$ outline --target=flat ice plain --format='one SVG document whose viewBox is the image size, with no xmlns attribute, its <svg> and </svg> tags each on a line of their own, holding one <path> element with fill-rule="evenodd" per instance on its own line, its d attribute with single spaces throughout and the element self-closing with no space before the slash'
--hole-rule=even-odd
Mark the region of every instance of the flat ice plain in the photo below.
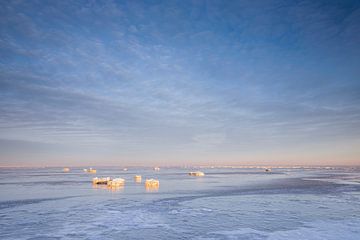
<svg viewBox="0 0 360 240">
<path fill-rule="evenodd" d="M 188 172 L 195 169 L 173 168 L 163 168 L 159 171 L 143 168 L 130 168 L 126 172 L 118 167 L 99 168 L 96 175 L 84 173 L 80 168 L 72 168 L 70 173 L 63 173 L 61 168 L 4 168 L 0 169 L 0 240 L 13 239 L 250 239 L 306 239 L 311 240 L 360 239 L 360 168 L 340 168 L 328 169 L 324 168 L 302 169 L 281 168 L 275 169 L 270 173 L 265 173 L 263 169 L 227 168 L 200 169 L 206 173 L 205 177 L 198 178 L 187 176 Z M 95 176 L 121 177 L 126 180 L 125 188 L 110 191 L 106 188 L 92 186 L 91 179 Z M 134 174 L 141 174 L 144 178 L 156 178 L 160 180 L 160 188 L 156 191 L 146 191 L 143 184 L 134 183 Z"/>
</svg>

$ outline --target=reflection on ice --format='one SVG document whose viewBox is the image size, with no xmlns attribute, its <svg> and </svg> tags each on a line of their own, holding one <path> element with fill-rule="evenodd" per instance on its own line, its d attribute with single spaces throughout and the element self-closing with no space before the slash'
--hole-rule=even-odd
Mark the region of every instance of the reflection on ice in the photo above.
<svg viewBox="0 0 360 240">
<path fill-rule="evenodd" d="M 104 190 L 105 190 L 113 192 L 122 192 L 124 189 L 124 185 L 119 185 L 115 186 L 114 184 L 114 186 L 101 184 L 93 184 L 92 187 L 93 189 Z"/>
<path fill-rule="evenodd" d="M 151 192 L 149 193 L 154 192 L 158 192 L 159 188 L 159 186 L 145 186 L 146 193 L 147 192 Z"/>
</svg>

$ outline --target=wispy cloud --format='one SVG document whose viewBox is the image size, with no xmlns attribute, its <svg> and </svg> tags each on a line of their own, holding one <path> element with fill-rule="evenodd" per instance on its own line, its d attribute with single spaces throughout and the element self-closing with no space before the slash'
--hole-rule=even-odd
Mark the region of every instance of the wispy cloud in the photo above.
<svg viewBox="0 0 360 240">
<path fill-rule="evenodd" d="M 30 146 L 50 145 L 74 153 L 73 146 L 111 149 L 114 158 L 122 152 L 142 152 L 140 159 L 152 154 L 165 159 L 171 155 L 171 151 L 182 152 L 184 158 L 191 156 L 205 158 L 207 153 L 226 152 L 240 155 L 252 151 L 266 156 L 269 149 L 302 146 L 325 142 L 334 147 L 340 141 L 344 144 L 360 137 L 360 111 L 359 52 L 357 46 L 359 39 L 359 4 L 355 1 L 336 3 L 305 1 L 290 3 L 279 1 L 258 2 L 254 1 L 226 2 L 198 1 L 194 2 L 166 1 L 151 4 L 137 1 L 94 1 L 62 2 L 11 1 L 1 3 L 0 18 L 0 123 L 1 145 L 11 145 L 28 150 Z M 7 162 L 6 157 L 0 156 L 0 161 Z"/>
</svg>

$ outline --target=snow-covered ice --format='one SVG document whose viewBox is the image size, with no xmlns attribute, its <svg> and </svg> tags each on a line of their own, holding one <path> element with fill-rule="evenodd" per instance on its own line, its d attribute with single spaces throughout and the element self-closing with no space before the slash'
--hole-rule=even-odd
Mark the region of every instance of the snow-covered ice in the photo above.
<svg viewBox="0 0 360 240">
<path fill-rule="evenodd" d="M 92 186 L 91 179 L 95 176 L 84 173 L 81 169 L 71 168 L 71 172 L 67 173 L 62 172 L 62 168 L 20 169 L 0 168 L 0 239 L 187 239 L 331 239 L 360 239 L 360 169 L 352 168 L 320 169 L 275 169 L 270 173 L 266 173 L 261 169 L 228 169 L 222 168 L 202 169 L 206 175 L 201 178 L 193 178 L 187 175 L 189 169 L 173 168 L 159 170 L 130 168 L 125 172 L 120 168 L 97 168 L 99 176 L 120 177 L 126 179 L 126 184 L 123 188 L 110 190 L 105 187 Z M 134 183 L 133 176 L 140 173 L 144 178 L 155 178 L 160 180 L 160 188 L 153 192 L 146 191 L 144 184 Z"/>
</svg>

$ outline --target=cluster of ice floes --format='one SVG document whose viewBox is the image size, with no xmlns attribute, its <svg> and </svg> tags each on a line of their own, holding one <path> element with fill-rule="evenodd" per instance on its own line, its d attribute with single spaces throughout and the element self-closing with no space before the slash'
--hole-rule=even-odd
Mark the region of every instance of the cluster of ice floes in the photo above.
<svg viewBox="0 0 360 240">
<path fill-rule="evenodd" d="M 113 188 L 124 187 L 125 183 L 125 179 L 121 178 L 113 178 L 113 179 L 109 177 L 96 177 L 92 179 L 93 186 L 94 185 L 105 185 L 110 188 Z M 153 189 L 158 189 L 160 184 L 158 179 L 146 179 L 144 184 L 146 189 L 148 190 L 148 189 L 152 190 Z M 134 177 L 134 181 L 137 183 L 141 183 L 142 179 L 141 175 L 135 175 Z"/>
<path fill-rule="evenodd" d="M 92 183 L 95 185 L 106 185 L 111 188 L 122 187 L 125 185 L 125 179 L 121 178 L 115 178 L 113 179 L 109 177 L 97 177 L 93 178 Z M 149 190 L 156 190 L 159 188 L 160 182 L 158 179 L 154 179 L 153 178 L 149 179 L 146 179 L 144 183 L 146 189 Z M 198 171 L 194 171 L 196 172 L 189 172 L 188 175 L 197 177 L 201 177 L 205 176 L 204 172 Z M 135 175 L 133 180 L 137 183 L 141 183 L 142 181 L 142 176 L 140 175 Z M 157 167 L 154 168 L 155 171 L 159 171 L 161 169 Z M 88 172 L 90 170 L 84 169 L 84 171 Z M 128 169 L 124 169 L 125 172 Z M 89 169 L 92 170 L 94 169 Z"/>
</svg>

